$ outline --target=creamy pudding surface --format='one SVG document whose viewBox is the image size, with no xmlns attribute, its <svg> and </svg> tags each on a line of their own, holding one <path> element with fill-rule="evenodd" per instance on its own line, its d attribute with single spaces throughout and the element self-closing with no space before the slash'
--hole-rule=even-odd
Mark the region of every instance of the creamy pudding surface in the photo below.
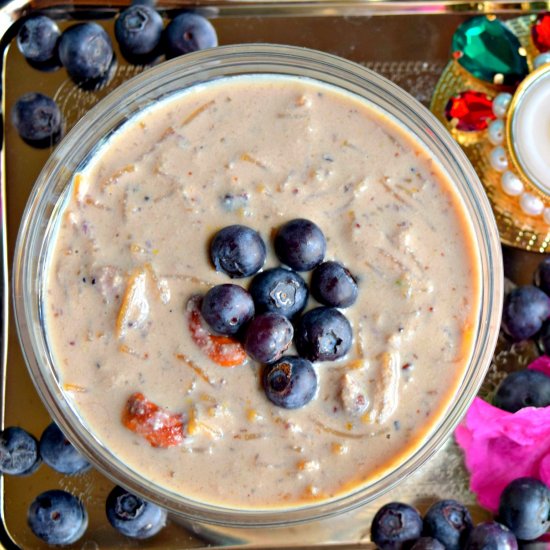
<svg viewBox="0 0 550 550">
<path fill-rule="evenodd" d="M 223 506 L 260 509 L 297 506 L 342 495 L 386 474 L 415 452 L 442 417 L 458 390 L 471 356 L 480 307 L 480 264 L 470 222 L 456 190 L 427 151 L 394 122 L 358 97 L 308 79 L 265 76 L 235 76 L 199 86 L 159 102 L 128 122 L 96 152 L 83 171 L 75 175 L 50 248 L 44 303 L 47 336 L 66 394 L 92 433 L 118 458 L 148 480 L 193 499 Z M 294 411 L 277 407 L 266 398 L 261 383 L 261 366 L 248 358 L 240 366 L 224 367 L 212 360 L 198 340 L 211 337 L 196 315 L 197 297 L 216 284 L 233 283 L 248 287 L 250 279 L 232 279 L 214 269 L 207 250 L 214 233 L 228 224 L 243 224 L 260 232 L 269 251 L 264 269 L 281 265 L 273 251 L 273 233 L 292 218 L 306 218 L 318 224 L 327 238 L 326 260 L 341 261 L 358 280 L 358 300 L 342 311 L 352 324 L 354 341 L 350 352 L 339 361 L 314 363 L 320 384 L 314 400 Z M 146 417 L 145 426 L 129 422 L 128 412 Z M 310 296 L 308 308 L 320 305 Z M 311 273 L 301 273 L 308 284 Z"/>
</svg>

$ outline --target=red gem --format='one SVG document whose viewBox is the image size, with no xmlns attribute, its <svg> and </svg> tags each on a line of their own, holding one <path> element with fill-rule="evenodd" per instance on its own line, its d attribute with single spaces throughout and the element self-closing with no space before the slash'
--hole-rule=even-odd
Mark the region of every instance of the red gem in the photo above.
<svg viewBox="0 0 550 550">
<path fill-rule="evenodd" d="M 484 93 L 470 90 L 461 93 L 449 99 L 445 109 L 445 115 L 448 120 L 456 124 L 457 129 L 463 131 L 480 131 L 486 129 L 489 122 L 496 118 L 492 110 L 492 99 Z"/>
<path fill-rule="evenodd" d="M 540 52 L 550 51 L 550 12 L 545 12 L 538 15 L 536 20 L 531 29 L 532 38 L 535 45 Z"/>
</svg>

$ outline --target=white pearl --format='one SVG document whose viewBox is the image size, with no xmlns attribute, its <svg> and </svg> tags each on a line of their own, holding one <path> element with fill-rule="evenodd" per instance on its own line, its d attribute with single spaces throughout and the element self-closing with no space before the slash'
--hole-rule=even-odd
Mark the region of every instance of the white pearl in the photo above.
<svg viewBox="0 0 550 550">
<path fill-rule="evenodd" d="M 488 129 L 488 133 L 489 141 L 494 145 L 502 145 L 504 138 L 504 123 L 502 119 L 497 119 L 490 123 Z"/>
<path fill-rule="evenodd" d="M 525 193 L 521 195 L 520 202 L 521 209 L 528 215 L 536 216 L 542 213 L 544 206 L 543 202 L 537 197 L 529 193 Z"/>
<path fill-rule="evenodd" d="M 505 117 L 507 111 L 510 103 L 512 99 L 512 95 L 509 93 L 500 93 L 494 98 L 492 106 L 493 113 L 499 118 Z"/>
<path fill-rule="evenodd" d="M 514 196 L 520 195 L 523 191 L 524 187 L 522 182 L 512 171 L 507 171 L 502 174 L 501 183 L 504 191 L 507 195 Z"/>
<path fill-rule="evenodd" d="M 550 52 L 546 52 L 541 54 L 540 54 L 534 58 L 533 63 L 533 69 L 537 69 L 546 64 L 550 63 Z"/>
<path fill-rule="evenodd" d="M 550 224 L 550 208 L 545 208 L 543 214 L 544 219 L 547 224 Z"/>
<path fill-rule="evenodd" d="M 489 160 L 491 165 L 494 169 L 498 171 L 503 172 L 508 169 L 508 163 L 505 151 L 503 147 L 499 146 L 493 149 L 490 153 Z"/>
</svg>

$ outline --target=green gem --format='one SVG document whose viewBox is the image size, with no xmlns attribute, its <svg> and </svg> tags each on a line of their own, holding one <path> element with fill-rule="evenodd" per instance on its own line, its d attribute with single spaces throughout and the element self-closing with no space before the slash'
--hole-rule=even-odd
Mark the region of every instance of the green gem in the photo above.
<svg viewBox="0 0 550 550">
<path fill-rule="evenodd" d="M 479 16 L 471 19 L 462 24 L 453 35 L 452 44 L 453 55 L 464 68 L 474 76 L 484 81 L 498 84 L 515 85 L 522 81 L 529 72 L 526 57 L 520 54 L 521 45 L 518 39 L 503 23 L 496 19 L 490 19 L 485 16 Z"/>
</svg>

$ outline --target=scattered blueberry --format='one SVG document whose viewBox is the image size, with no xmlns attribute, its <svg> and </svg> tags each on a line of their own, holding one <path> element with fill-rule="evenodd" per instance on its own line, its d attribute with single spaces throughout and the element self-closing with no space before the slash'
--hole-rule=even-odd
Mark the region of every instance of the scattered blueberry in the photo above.
<svg viewBox="0 0 550 550">
<path fill-rule="evenodd" d="M 508 527 L 515 535 L 518 540 L 533 540 L 547 532 L 550 527 L 550 489 L 542 482 L 533 478 L 525 477 L 516 479 L 507 485 L 501 494 L 499 508 L 499 521 Z"/>
<path fill-rule="evenodd" d="M 264 264 L 266 257 L 266 246 L 259 233 L 248 227 L 240 225 L 232 225 L 224 228 L 217 232 L 212 241 L 210 247 L 210 253 L 211 259 L 217 271 L 221 271 L 233 278 L 237 278 L 246 277 L 255 274 Z"/>
<path fill-rule="evenodd" d="M 279 313 L 289 318 L 293 317 L 304 309 L 306 305 L 308 297 L 308 289 L 304 280 L 300 275 L 293 271 L 279 267 L 264 271 L 255 276 L 251 283 L 249 291 L 253 298 L 257 313 L 270 312 Z"/>
<path fill-rule="evenodd" d="M 525 407 L 544 407 L 550 405 L 550 377 L 541 372 L 529 369 L 522 370 L 510 373 L 502 382 L 499 386 L 493 400 L 493 404 L 500 409 L 513 413 Z"/>
<path fill-rule="evenodd" d="M 344 356 L 350 349 L 353 337 L 351 325 L 345 316 L 335 308 L 319 307 L 306 312 L 299 320 L 295 332 L 295 342 L 299 355 L 313 361 L 325 361 L 334 360 Z"/>
<path fill-rule="evenodd" d="M 357 298 L 358 290 L 356 281 L 349 271 L 340 263 L 333 261 L 328 261 L 320 264 L 313 270 L 311 282 L 311 292 L 317 301 L 326 306 L 345 308 L 353 304 Z"/>
<path fill-rule="evenodd" d="M 85 459 L 67 439 L 63 433 L 53 421 L 44 431 L 40 439 L 39 448 L 40 454 L 44 462 L 56 471 L 60 473 L 71 475 L 84 472 L 91 468 L 91 464 Z"/>
<path fill-rule="evenodd" d="M 536 287 L 537 287 L 547 294 L 550 294 L 550 258 L 545 258 L 537 267 L 534 274 L 534 283 Z"/>
<path fill-rule="evenodd" d="M 454 500 L 447 499 L 436 502 L 428 510 L 424 518 L 424 534 L 434 538 L 441 542 L 447 550 L 459 550 L 464 547 L 466 541 L 473 526 L 472 518 L 467 508 L 462 504 Z"/>
<path fill-rule="evenodd" d="M 278 231 L 275 237 L 274 244 L 276 254 L 282 263 L 297 271 L 308 271 L 312 269 L 322 261 L 324 257 L 326 249 L 326 240 L 321 230 L 317 225 L 310 221 L 305 219 L 294 219 L 284 224 Z"/>
<path fill-rule="evenodd" d="M 36 536 L 51 545 L 67 545 L 76 542 L 84 533 L 88 524 L 88 515 L 81 501 L 70 493 L 60 490 L 50 490 L 39 495 L 30 505 L 27 518 L 29 527 Z"/>
<path fill-rule="evenodd" d="M 0 432 L 0 471 L 5 474 L 16 475 L 28 475 L 34 472 L 42 464 L 38 450 L 38 442 L 33 436 L 23 429 L 18 427 L 9 427 Z"/>
<path fill-rule="evenodd" d="M 54 145 L 60 139 L 62 132 L 62 117 L 58 106 L 53 99 L 40 93 L 29 93 L 24 95 L 17 101 L 12 110 L 11 116 L 13 124 L 21 138 L 27 143 L 32 146 L 42 148 Z"/>
<path fill-rule="evenodd" d="M 57 48 L 59 38 L 61 34 L 57 25 L 53 20 L 46 16 L 42 15 L 36 15 L 25 20 L 19 30 L 16 41 L 19 49 L 25 58 L 34 66 L 38 68 L 42 66 L 49 68 L 56 65 L 58 61 Z"/>
<path fill-rule="evenodd" d="M 86 22 L 71 26 L 62 33 L 59 45 L 59 57 L 71 78 L 78 83 L 87 87 L 93 87 L 98 83 L 102 83 L 112 66 L 114 55 L 111 40 L 105 30 L 98 23 Z"/>
<path fill-rule="evenodd" d="M 474 527 L 471 532 L 465 547 L 466 550 L 518 550 L 517 540 L 513 533 L 506 527 L 494 521 L 480 523 Z"/>
<path fill-rule="evenodd" d="M 168 58 L 178 57 L 177 56 L 196 51 L 217 46 L 218 42 L 216 31 L 210 22 L 202 16 L 194 13 L 186 12 L 175 17 L 168 25 L 165 32 L 166 53 Z"/>
<path fill-rule="evenodd" d="M 446 547 L 442 544 L 437 539 L 429 537 L 422 537 L 416 541 L 411 548 L 411 550 L 446 550 Z"/>
<path fill-rule="evenodd" d="M 147 5 L 132 5 L 121 12 L 115 23 L 115 36 L 122 52 L 126 56 L 144 56 L 150 54 L 159 46 L 162 37 L 163 27 L 164 27 L 162 18 L 158 12 L 152 7 Z"/>
<path fill-rule="evenodd" d="M 504 331 L 516 341 L 527 339 L 533 336 L 540 330 L 543 323 L 550 315 L 550 298 L 541 290 L 533 286 L 522 286 L 514 289 L 505 297 L 503 309 L 502 322 L 502 327 Z"/>
<path fill-rule="evenodd" d="M 542 354 L 546 355 L 550 355 L 550 321 L 546 320 L 543 324 L 537 336 L 537 344 L 539 349 Z"/>
<path fill-rule="evenodd" d="M 106 501 L 106 511 L 107 517 L 112 526 L 121 533 L 126 536 L 138 539 L 146 539 L 155 535 L 165 526 L 166 522 L 167 514 L 165 510 L 154 504 L 146 501 L 118 486 L 116 486 L 109 494 Z"/>
<path fill-rule="evenodd" d="M 380 508 L 374 517 L 371 526 L 371 540 L 382 550 L 398 550 L 409 547 L 421 536 L 422 530 L 422 519 L 418 511 L 409 505 L 397 502 L 392 502 Z"/>
<path fill-rule="evenodd" d="M 265 313 L 257 316 L 250 322 L 246 329 L 244 344 L 245 349 L 249 356 L 262 363 L 271 363 L 279 359 L 288 348 L 292 342 L 294 332 L 293 327 L 289 320 L 285 316 L 275 313 Z"/>
<path fill-rule="evenodd" d="M 218 285 L 210 289 L 203 298 L 201 309 L 202 316 L 209 326 L 216 332 L 220 334 L 233 335 L 237 334 L 243 325 L 252 319 L 254 315 L 254 304 L 252 298 L 248 292 L 238 285 L 230 284 Z"/>
<path fill-rule="evenodd" d="M 263 385 L 267 398 L 276 405 L 288 409 L 294 409 L 303 407 L 312 400 L 316 393 L 318 382 L 317 375 L 312 365 L 308 360 L 294 356 L 285 356 L 275 363 L 265 367 L 263 374 Z"/>
</svg>

